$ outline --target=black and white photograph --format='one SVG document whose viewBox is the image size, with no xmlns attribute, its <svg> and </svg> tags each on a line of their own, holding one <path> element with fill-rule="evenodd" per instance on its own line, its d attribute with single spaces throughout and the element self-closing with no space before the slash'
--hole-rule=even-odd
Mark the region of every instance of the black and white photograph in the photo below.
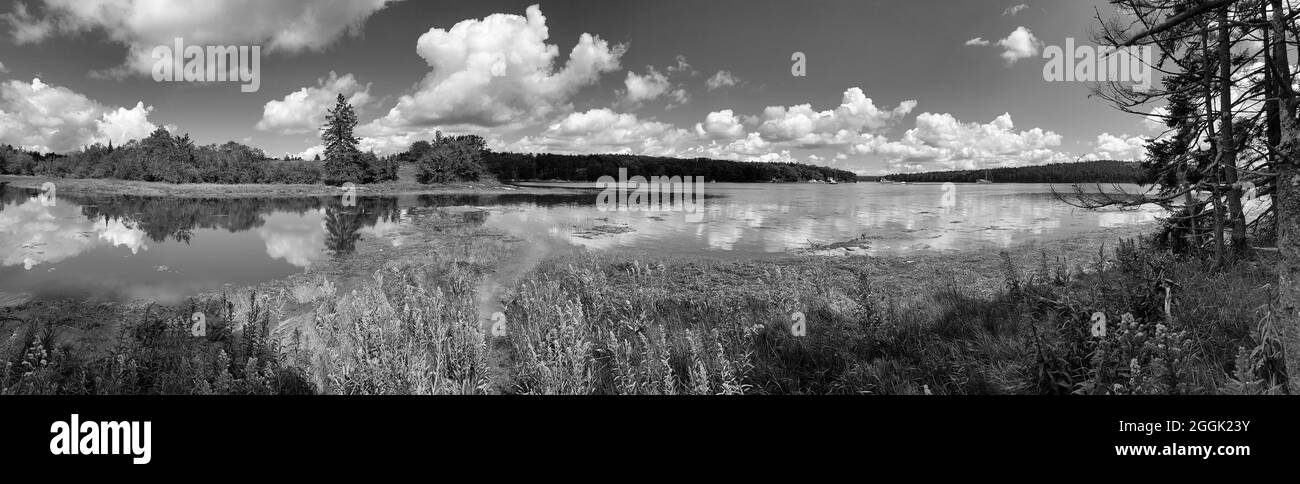
<svg viewBox="0 0 1300 484">
<path fill-rule="evenodd" d="M 299 423 L 327 419 L 351 442 L 383 442 L 412 414 L 463 415 L 409 426 L 492 425 L 496 441 L 518 443 L 516 430 L 568 421 L 614 452 L 625 425 L 690 441 L 801 428 L 854 435 L 868 414 L 889 422 L 873 440 L 1008 438 L 1019 447 L 930 450 L 934 458 L 1067 444 L 1096 459 L 1252 467 L 1295 450 L 1263 438 L 1300 430 L 1284 413 L 1300 383 L 1300 1 L 1269 0 L 0 0 L 0 410 L 22 424 L 0 432 L 5 445 L 61 466 L 136 468 L 183 463 L 185 445 L 219 445 L 185 429 L 197 425 L 266 454 L 319 442 L 324 426 Z M 690 430 L 687 420 L 745 430 Z M 910 455 L 887 445 L 877 455 Z"/>
</svg>

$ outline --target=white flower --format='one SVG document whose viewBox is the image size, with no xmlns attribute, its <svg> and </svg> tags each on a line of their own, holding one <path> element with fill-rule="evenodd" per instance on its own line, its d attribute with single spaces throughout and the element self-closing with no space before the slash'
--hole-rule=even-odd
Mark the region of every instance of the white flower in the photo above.
<svg viewBox="0 0 1300 484">
<path fill-rule="evenodd" d="M 1106 336 L 1106 318 L 1104 313 L 1100 312 L 1095 312 L 1091 318 L 1092 323 L 1091 328 L 1091 335 L 1094 337 L 1101 338 Z"/>
</svg>

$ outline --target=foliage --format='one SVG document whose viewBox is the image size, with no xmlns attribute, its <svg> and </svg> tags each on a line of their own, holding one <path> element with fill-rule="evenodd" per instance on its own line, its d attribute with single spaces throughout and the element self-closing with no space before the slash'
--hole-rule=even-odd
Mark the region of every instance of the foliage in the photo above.
<svg viewBox="0 0 1300 484">
<path fill-rule="evenodd" d="M 793 182 L 813 180 L 854 180 L 856 175 L 851 172 L 820 166 L 792 163 L 776 163 L 744 162 L 701 158 L 687 159 L 617 154 L 574 155 L 501 153 L 491 152 L 484 155 L 485 169 L 501 180 L 544 180 L 595 181 L 602 176 L 619 177 L 619 168 L 626 168 L 628 176 L 700 176 L 710 181 L 727 182 Z"/>
<path fill-rule="evenodd" d="M 447 183 L 463 181 L 477 181 L 484 176 L 483 160 L 486 142 L 481 137 L 474 135 L 464 135 L 444 138 L 439 132 L 436 138 L 426 150 L 417 144 L 412 145 L 413 150 L 424 150 L 416 162 L 418 170 L 416 177 L 417 181 L 424 184 L 437 183 Z"/>
<path fill-rule="evenodd" d="M 134 140 L 118 147 L 96 144 L 66 155 L 23 153 L 6 146 L 0 148 L 0 173 L 71 178 L 111 178 L 127 180 L 191 183 L 248 184 L 257 183 L 318 183 L 320 179 L 320 163 L 299 161 L 283 161 L 268 159 L 261 150 L 233 142 L 217 145 L 194 146 L 187 135 L 177 137 L 160 128 L 143 140 Z"/>
<path fill-rule="evenodd" d="M 1061 163 L 1033 166 L 994 168 L 985 170 L 969 170 L 934 172 L 899 174 L 893 174 L 882 177 L 864 177 L 868 179 L 885 178 L 892 181 L 973 183 L 983 179 L 1001 183 L 1133 183 L 1142 181 L 1142 172 L 1137 163 L 1124 161 L 1103 160 L 1069 163 Z"/>
<path fill-rule="evenodd" d="M 104 352 L 91 351 L 80 341 L 64 339 L 58 329 L 67 309 L 57 304 L 39 308 L 0 345 L 0 394 L 300 394 L 317 392 L 302 372 L 277 358 L 277 350 L 267 342 L 268 323 L 274 316 L 255 293 L 249 296 L 247 311 L 237 314 L 234 302 L 223 297 L 204 302 L 194 301 L 172 307 L 150 305 L 135 311 L 119 330 L 118 339 Z M 206 335 L 196 336 L 190 332 L 190 318 L 195 311 L 206 314 Z"/>
<path fill-rule="evenodd" d="M 894 303 L 891 285 L 872 282 L 880 272 L 848 261 L 657 261 L 591 254 L 550 258 L 508 286 L 500 302 L 509 323 L 505 336 L 493 336 L 479 294 L 507 242 L 482 242 L 388 265 L 343 292 L 327 279 L 274 296 L 269 293 L 231 310 L 221 311 L 224 299 L 190 303 L 209 312 L 217 347 L 189 354 L 194 363 L 148 363 L 160 340 L 134 330 L 105 358 L 31 337 L 41 331 L 21 330 L 3 355 L 9 369 L 2 386 L 10 393 L 119 392 L 123 393 L 262 392 L 313 389 L 323 393 L 734 394 L 958 394 L 1059 393 L 1068 394 L 1271 393 L 1285 377 L 1276 331 L 1269 326 L 1268 261 L 1216 273 L 1204 262 L 1129 243 L 1099 257 L 1090 270 L 1044 260 L 1029 271 L 1004 258 L 1006 287 L 980 297 L 955 288 L 937 288 L 913 306 Z M 121 321 L 176 321 L 192 309 L 156 307 L 144 314 L 124 313 Z M 316 309 L 284 322 L 265 308 L 312 303 Z M 46 329 L 70 311 L 52 309 L 23 323 Z M 806 313 L 808 335 L 795 337 L 789 329 L 791 307 Z M 1105 335 L 1094 333 L 1095 313 L 1107 315 Z M 258 329 L 262 321 L 281 321 L 274 336 Z"/>
</svg>

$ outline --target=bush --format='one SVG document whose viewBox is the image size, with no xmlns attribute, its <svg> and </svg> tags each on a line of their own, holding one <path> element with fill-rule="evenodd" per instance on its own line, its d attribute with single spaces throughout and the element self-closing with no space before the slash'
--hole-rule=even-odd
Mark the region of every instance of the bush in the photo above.
<svg viewBox="0 0 1300 484">
<path fill-rule="evenodd" d="M 298 161 L 271 161 L 266 164 L 266 168 L 257 183 L 300 184 L 315 184 L 321 182 L 322 172 L 321 168 L 322 164 L 318 162 Z"/>
<path fill-rule="evenodd" d="M 362 153 L 350 153 L 328 159 L 324 164 L 323 181 L 326 185 L 339 186 L 349 182 L 356 184 L 369 183 L 373 177 Z"/>
<path fill-rule="evenodd" d="M 482 156 L 484 142 L 481 137 L 469 135 L 454 137 L 439 137 L 418 161 L 417 181 L 424 184 L 437 183 L 449 183 L 461 181 L 479 181 L 486 171 L 483 165 Z"/>
</svg>

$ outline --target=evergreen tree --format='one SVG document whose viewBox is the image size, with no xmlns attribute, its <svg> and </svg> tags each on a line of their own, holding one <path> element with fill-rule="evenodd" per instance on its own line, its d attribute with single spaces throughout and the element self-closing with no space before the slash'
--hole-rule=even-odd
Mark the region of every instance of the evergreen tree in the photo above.
<svg viewBox="0 0 1300 484">
<path fill-rule="evenodd" d="M 339 93 L 336 106 L 327 112 L 326 123 L 322 128 L 322 139 L 325 149 L 324 183 L 331 185 L 341 185 L 346 182 L 361 183 L 369 183 L 374 178 L 357 147 L 359 140 L 354 136 L 353 131 L 357 123 L 356 113 L 343 95 Z"/>
</svg>

